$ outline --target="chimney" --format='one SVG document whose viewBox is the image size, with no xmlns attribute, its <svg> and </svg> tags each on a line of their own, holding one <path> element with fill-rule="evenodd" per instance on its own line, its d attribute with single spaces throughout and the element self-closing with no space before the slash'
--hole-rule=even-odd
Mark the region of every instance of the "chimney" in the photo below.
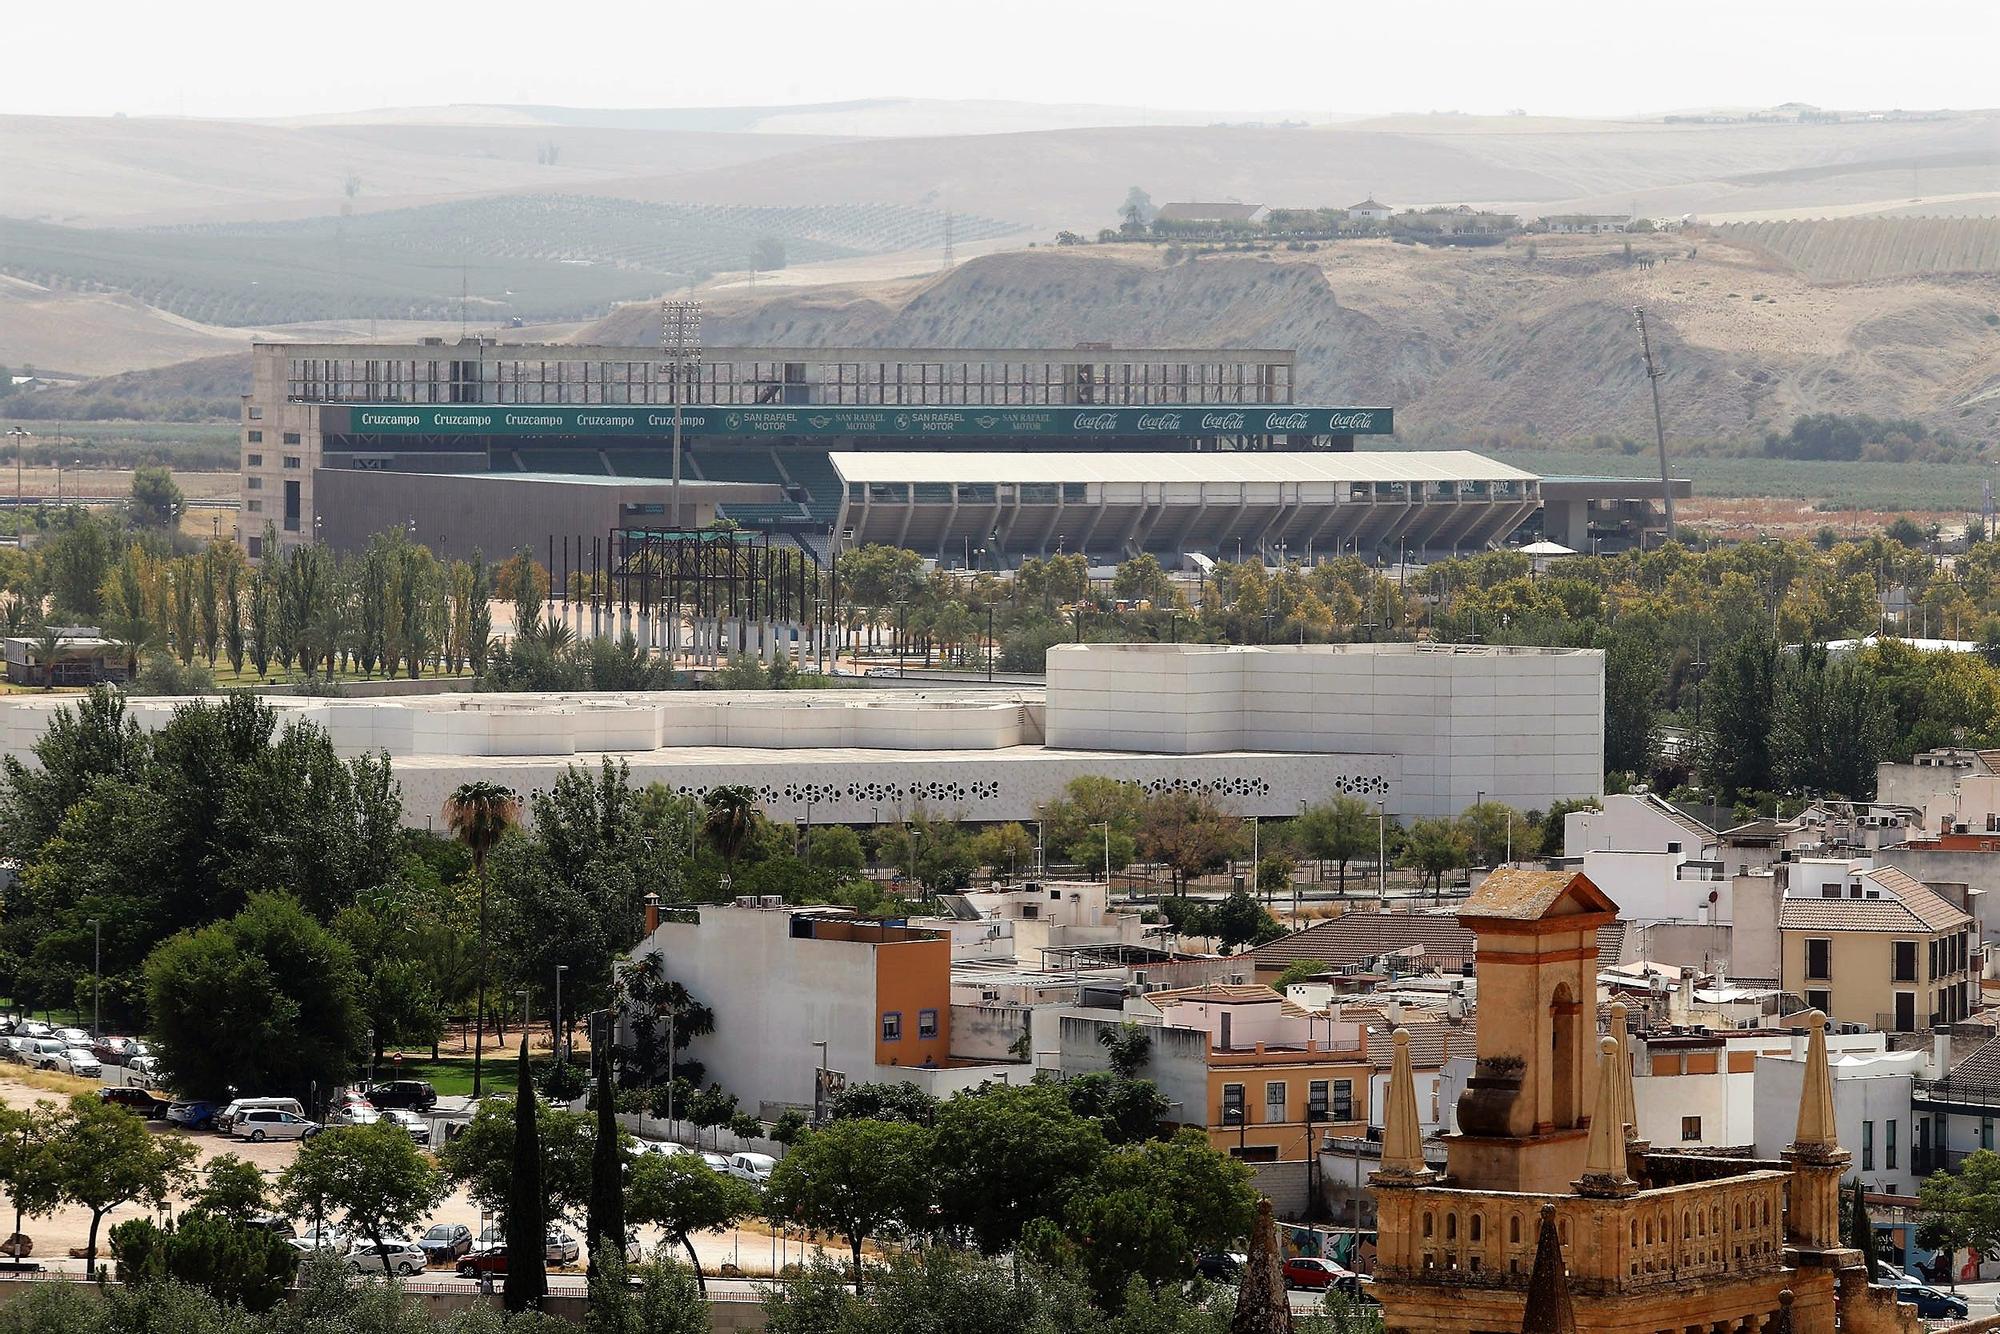
<svg viewBox="0 0 2000 1334">
<path fill-rule="evenodd" d="M 650 935 L 657 930 L 660 924 L 660 899 L 657 893 L 649 893 L 644 897 L 645 911 L 644 922 L 646 935 Z"/>
<path fill-rule="evenodd" d="M 1951 1065 L 1952 1036 L 1949 1030 L 1941 1028 L 1933 1031 L 1932 1048 L 1928 1077 L 1932 1079 L 1943 1079 L 1948 1075 Z"/>
</svg>

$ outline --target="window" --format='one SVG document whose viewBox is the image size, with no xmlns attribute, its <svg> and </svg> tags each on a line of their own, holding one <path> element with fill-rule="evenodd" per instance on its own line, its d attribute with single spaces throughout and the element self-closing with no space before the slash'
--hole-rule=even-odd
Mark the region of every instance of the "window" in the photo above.
<svg viewBox="0 0 2000 1334">
<path fill-rule="evenodd" d="M 1894 999 L 1894 1023 L 1896 1032 L 1913 1032 L 1916 1028 L 1916 995 L 1911 992 L 1897 992 Z"/>
<path fill-rule="evenodd" d="M 247 502 L 247 511 L 250 513 L 262 513 L 262 503 L 260 499 L 253 499 Z"/>
<path fill-rule="evenodd" d="M 1885 1122 L 1884 1137 L 1885 1169 L 1894 1171 L 1897 1167 L 1897 1133 L 1898 1121 L 1891 1119 Z"/>
<path fill-rule="evenodd" d="M 1805 975 L 1807 979 L 1818 981 L 1831 981 L 1830 967 L 1831 939 L 1806 939 L 1805 944 Z"/>
<path fill-rule="evenodd" d="M 247 443 L 257 444 L 262 442 L 263 436 L 261 429 L 255 429 L 247 431 Z"/>
<path fill-rule="evenodd" d="M 1267 1081 L 1266 1086 L 1266 1108 L 1265 1121 L 1272 1124 L 1283 1123 L 1288 1119 L 1287 1112 L 1288 1084 L 1283 1081 Z"/>
<path fill-rule="evenodd" d="M 295 432 L 285 432 L 282 436 L 282 444 L 289 446 L 298 446 L 301 442 L 301 438 L 299 433 Z"/>
<path fill-rule="evenodd" d="M 1874 1168 L 1874 1134 L 1875 1124 L 1873 1120 L 1864 1120 L 1862 1128 L 1862 1149 L 1861 1170 L 1871 1172 Z"/>
<path fill-rule="evenodd" d="M 1353 1081 L 1346 1079 L 1334 1080 L 1333 1087 L 1332 1120 L 1347 1121 L 1354 1119 L 1353 1093 Z"/>
<path fill-rule="evenodd" d="M 1307 1117 L 1308 1121 L 1323 1121 L 1327 1119 L 1329 1110 L 1328 1081 L 1322 1080 L 1314 1080 L 1309 1083 Z"/>
<path fill-rule="evenodd" d="M 284 531 L 295 532 L 300 531 L 302 506 L 300 482 L 288 481 L 284 483 Z"/>
<path fill-rule="evenodd" d="M 1989 1116 L 1981 1120 L 1979 1135 L 1979 1147 L 1983 1149 L 1990 1149 L 1994 1147 L 1993 1130 L 1993 1120 Z"/>
<path fill-rule="evenodd" d="M 259 406 L 250 406 L 247 410 L 249 420 L 263 420 L 263 409 Z"/>
<path fill-rule="evenodd" d="M 246 466 L 251 467 L 259 467 L 263 466 L 263 459 L 262 455 L 253 453 L 246 456 Z"/>
<path fill-rule="evenodd" d="M 938 1036 L 939 1026 L 938 1013 L 937 1009 L 921 1009 L 919 1013 L 919 1038 L 934 1038 Z"/>
<path fill-rule="evenodd" d="M 1831 1014 L 1831 992 L 1827 990 L 1807 990 L 1806 995 L 1807 1004 L 1811 1007 L 1818 1010 L 1825 1014 Z"/>
<path fill-rule="evenodd" d="M 1699 1142 L 1702 1137 L 1702 1125 L 1700 1116 L 1683 1116 L 1681 1130 L 1681 1138 L 1683 1142 Z"/>
<path fill-rule="evenodd" d="M 253 559 L 262 558 L 262 541 L 261 536 L 251 536 L 246 539 L 246 551 L 248 556 Z"/>
<path fill-rule="evenodd" d="M 301 461 L 300 456 L 290 455 L 284 456 L 283 465 L 284 469 L 296 470 L 301 467 Z"/>
<path fill-rule="evenodd" d="M 886 1043 L 900 1041 L 902 1034 L 902 1012 L 884 1012 L 882 1016 L 882 1033 L 881 1040 Z"/>
<path fill-rule="evenodd" d="M 1897 982 L 1908 982 L 1913 983 L 1917 981 L 1917 945 L 1915 941 L 1894 941 L 1893 946 L 1893 980 Z M 1936 964 L 1936 951 L 1933 947 L 1931 963 Z"/>
<path fill-rule="evenodd" d="M 1243 1084 L 1232 1084 L 1223 1085 L 1221 1115 L 1224 1123 L 1230 1125 L 1242 1124 L 1245 1114 L 1244 1108 L 1245 1092 Z"/>
<path fill-rule="evenodd" d="M 246 479 L 246 488 L 250 490 L 261 490 L 263 487 L 263 481 L 262 477 L 252 476 Z"/>
</svg>

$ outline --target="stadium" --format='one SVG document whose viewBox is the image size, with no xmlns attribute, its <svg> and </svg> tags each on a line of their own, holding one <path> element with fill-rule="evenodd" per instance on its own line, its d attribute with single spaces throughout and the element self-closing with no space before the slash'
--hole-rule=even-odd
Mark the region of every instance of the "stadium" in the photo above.
<svg viewBox="0 0 2000 1334">
<path fill-rule="evenodd" d="M 1104 346 L 1004 350 L 711 348 L 680 370 L 660 348 L 502 343 L 468 338 L 404 344 L 258 344 L 242 421 L 242 526 L 248 553 L 261 558 L 267 525 L 281 549 L 318 541 L 351 550 L 379 531 L 401 528 L 449 557 L 606 538 L 617 529 L 694 527 L 722 518 L 824 561 L 837 545 L 879 542 L 911 547 L 945 564 L 1005 569 L 1028 557 L 1075 551 L 1110 562 L 1148 551 L 1169 562 L 1352 553 L 1392 561 L 1482 548 L 1503 541 L 1543 507 L 1543 478 L 1471 453 L 1357 449 L 1357 441 L 1393 433 L 1391 407 L 1295 402 L 1293 353 L 1273 350 L 1114 349 Z M 1612 550 L 1644 539 L 1658 485 L 1600 478 L 1565 527 L 1571 538 Z M 676 421 L 683 439 L 678 487 L 672 486 Z"/>
</svg>

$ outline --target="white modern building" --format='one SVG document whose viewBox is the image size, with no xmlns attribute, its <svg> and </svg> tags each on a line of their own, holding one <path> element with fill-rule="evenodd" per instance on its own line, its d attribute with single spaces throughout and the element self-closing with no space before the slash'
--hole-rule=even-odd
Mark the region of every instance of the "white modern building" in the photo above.
<svg viewBox="0 0 2000 1334">
<path fill-rule="evenodd" d="M 1075 777 L 1100 774 L 1158 790 L 1202 791 L 1241 815 L 1283 816 L 1339 793 L 1358 796 L 1401 818 L 1454 814 L 1483 796 L 1525 809 L 1602 791 L 1603 654 L 1589 650 L 1407 644 L 1255 647 L 1092 644 L 1051 649 L 1047 688 L 505 694 L 456 694 L 373 699 L 272 697 L 282 716 L 323 725 L 342 754 L 385 753 L 391 758 L 412 824 L 436 817 L 449 793 L 468 780 L 498 781 L 521 791 L 549 788 L 567 767 L 612 758 L 629 764 L 633 781 L 696 794 L 727 784 L 752 786 L 771 819 L 865 824 L 898 821 L 920 807 L 979 821 L 1030 820 Z M 0 715 L 0 753 L 27 758 L 61 699 L 17 698 Z M 162 726 L 181 700 L 132 699 L 129 711 L 142 728 Z"/>
<path fill-rule="evenodd" d="M 1916 1081 L 1926 1077 L 1931 1054 L 1928 1050 L 1836 1054 L 1829 1052 L 1839 1144 L 1853 1154 L 1851 1170 L 1869 1192 L 1915 1195 L 1919 1179 L 1912 1099 Z M 1758 1157 L 1776 1158 L 1788 1142 L 1795 1123 L 1806 1062 L 1802 1053 L 1757 1058 L 1754 1097 L 1755 1146 Z"/>
</svg>

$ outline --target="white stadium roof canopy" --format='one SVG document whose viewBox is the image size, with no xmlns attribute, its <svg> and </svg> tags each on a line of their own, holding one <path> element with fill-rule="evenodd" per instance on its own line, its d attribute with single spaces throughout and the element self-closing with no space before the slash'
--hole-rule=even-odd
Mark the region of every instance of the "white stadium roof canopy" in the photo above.
<svg viewBox="0 0 2000 1334">
<path fill-rule="evenodd" d="M 1234 451 L 1197 453 L 872 451 L 832 453 L 830 461 L 848 483 L 1131 483 L 1384 482 L 1535 481 L 1538 476 L 1469 451 L 1241 452 Z"/>
</svg>

